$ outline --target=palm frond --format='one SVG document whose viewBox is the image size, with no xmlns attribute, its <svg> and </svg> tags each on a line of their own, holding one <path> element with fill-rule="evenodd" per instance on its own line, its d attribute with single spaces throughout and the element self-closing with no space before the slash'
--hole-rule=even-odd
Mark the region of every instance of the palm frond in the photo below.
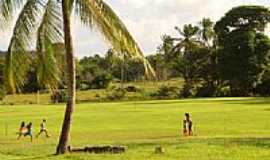
<svg viewBox="0 0 270 160">
<path fill-rule="evenodd" d="M 75 12 L 76 16 L 80 18 L 80 21 L 86 26 L 90 26 L 90 28 L 93 28 L 93 17 L 92 12 L 88 7 L 87 3 L 85 1 L 81 0 L 75 0 Z"/>
<path fill-rule="evenodd" d="M 150 75 L 155 76 L 154 70 L 152 68 L 149 63 L 144 57 L 142 52 L 138 45 L 133 38 L 129 32 L 126 27 L 120 19 L 108 5 L 102 0 L 76 0 L 77 8 L 79 8 L 80 13 L 82 22 L 87 25 L 91 27 L 95 26 L 101 31 L 105 38 L 113 47 L 116 51 L 123 54 L 127 54 L 132 57 L 135 58 L 142 60 L 145 65 L 146 73 L 146 75 Z"/>
<path fill-rule="evenodd" d="M 39 27 L 37 37 L 37 43 L 36 47 L 37 53 L 37 77 L 39 84 L 45 86 L 51 90 L 53 90 L 52 91 L 58 87 L 59 80 L 60 68 L 61 64 L 58 64 L 57 57 L 54 52 L 55 48 L 54 47 L 54 43 L 64 42 L 63 41 L 63 34 L 62 19 L 61 4 L 58 2 L 54 0 L 49 0 L 45 8 L 45 12 L 43 16 L 42 21 Z"/>
<path fill-rule="evenodd" d="M 0 3 L 0 15 L 1 19 L 6 20 L 4 21 L 9 21 L 14 15 L 17 10 L 18 9 L 24 4 L 26 0 L 1 0 Z"/>
<path fill-rule="evenodd" d="M 5 83 L 10 92 L 15 93 L 16 89 L 19 90 L 21 86 L 23 86 L 25 79 L 27 73 L 31 62 L 31 57 L 30 48 L 33 48 L 32 41 L 32 37 L 36 30 L 40 17 L 38 17 L 42 11 L 40 7 L 44 5 L 41 0 L 28 0 L 23 7 L 22 11 L 20 13 L 13 30 L 13 34 L 8 48 L 8 53 L 6 56 L 5 74 L 4 79 L 5 79 Z"/>
</svg>

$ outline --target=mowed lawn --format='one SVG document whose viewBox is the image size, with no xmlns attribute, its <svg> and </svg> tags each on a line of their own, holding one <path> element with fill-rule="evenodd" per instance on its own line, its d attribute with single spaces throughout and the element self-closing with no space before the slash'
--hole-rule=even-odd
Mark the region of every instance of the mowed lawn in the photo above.
<svg viewBox="0 0 270 160">
<path fill-rule="evenodd" d="M 145 101 L 114 103 L 95 103 L 77 104 L 75 111 L 71 136 L 71 143 L 73 147 L 80 147 L 106 144 L 127 146 L 127 150 L 125 154 L 118 155 L 102 154 L 104 155 L 84 154 L 69 154 L 62 156 L 53 156 L 56 146 L 64 112 L 64 105 L 28 105 L 0 106 L 0 159 L 7 160 L 74 160 L 186 160 L 270 160 L 270 99 L 264 98 L 220 98 L 218 99 L 201 99 L 158 101 Z M 48 140 L 45 136 L 41 136 L 32 143 L 26 138 L 16 141 L 16 132 L 22 120 L 33 122 L 34 135 L 39 131 L 39 124 L 43 118 L 47 119 L 47 127 L 52 135 Z M 182 125 L 183 113 L 190 112 L 195 125 L 195 136 L 188 138 L 182 137 L 180 134 Z M 154 154 L 154 147 L 161 146 L 165 149 L 165 153 L 158 155 Z"/>
</svg>

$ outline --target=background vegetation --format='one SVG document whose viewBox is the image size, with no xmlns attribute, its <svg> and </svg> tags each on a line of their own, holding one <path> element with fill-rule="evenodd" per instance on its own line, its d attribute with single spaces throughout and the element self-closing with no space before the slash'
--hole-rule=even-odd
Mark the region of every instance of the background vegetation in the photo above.
<svg viewBox="0 0 270 160">
<path fill-rule="evenodd" d="M 214 22 L 207 18 L 203 19 L 196 24 L 187 24 L 182 27 L 184 28 L 174 27 L 179 33 L 179 37 L 173 37 L 169 35 L 163 35 L 162 38 L 163 43 L 157 47 L 157 52 L 146 57 L 156 72 L 156 79 L 151 81 L 145 77 L 144 65 L 140 61 L 125 54 L 121 54 L 113 49 L 108 50 L 107 53 L 85 57 L 76 61 L 77 69 L 76 74 L 78 94 L 78 101 L 116 100 L 131 99 L 167 99 L 183 97 L 204 97 L 239 96 L 266 96 L 270 95 L 269 83 L 270 85 L 270 74 L 269 68 L 270 56 L 270 38 L 263 32 L 267 24 L 270 20 L 270 12 L 267 8 L 260 6 L 241 6 L 232 9 L 225 14 L 218 22 Z M 33 64 L 33 68 L 29 70 L 24 86 L 22 88 L 22 93 L 29 93 L 46 92 L 46 86 L 39 84 L 36 77 L 37 71 Z M 62 65 L 62 69 L 66 67 L 64 59 L 63 44 L 59 43 L 53 45 L 52 50 L 58 55 L 57 59 Z M 61 75 L 61 81 L 58 85 L 58 89 L 63 90 L 67 88 L 66 74 L 63 69 Z M 3 84 L 4 57 L 1 55 L 0 64 L 0 80 Z M 4 96 L 6 92 L 3 85 L 0 88 L 0 98 Z M 120 87 L 124 91 L 119 95 L 114 95 L 114 90 L 119 90 Z M 80 98 L 81 93 L 89 94 L 89 99 Z M 105 95 L 105 91 L 113 92 L 109 96 Z M 152 85 L 154 89 L 150 91 L 148 85 Z M 161 84 L 170 84 L 166 88 Z M 41 98 L 49 96 L 41 94 Z M 175 79 L 178 79 L 179 83 L 175 83 Z"/>
</svg>

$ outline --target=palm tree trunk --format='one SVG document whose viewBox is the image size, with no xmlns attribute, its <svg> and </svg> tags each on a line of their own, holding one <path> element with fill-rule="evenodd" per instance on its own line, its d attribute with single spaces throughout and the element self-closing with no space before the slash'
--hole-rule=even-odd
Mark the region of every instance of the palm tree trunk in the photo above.
<svg viewBox="0 0 270 160">
<path fill-rule="evenodd" d="M 71 27 L 70 20 L 71 14 L 70 5 L 70 0 L 63 0 L 62 3 L 63 20 L 64 24 L 65 47 L 66 53 L 67 73 L 67 84 L 68 96 L 66 108 L 65 115 L 62 127 L 62 129 L 57 149 L 56 154 L 64 154 L 67 150 L 69 140 L 71 124 L 72 122 L 72 115 L 75 103 L 75 64 L 73 52 L 73 48 L 71 32 Z"/>
</svg>

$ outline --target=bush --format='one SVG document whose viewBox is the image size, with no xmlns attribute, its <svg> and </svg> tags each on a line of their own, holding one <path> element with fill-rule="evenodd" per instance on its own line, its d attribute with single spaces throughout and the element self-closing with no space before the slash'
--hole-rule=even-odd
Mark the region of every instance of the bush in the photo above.
<svg viewBox="0 0 270 160">
<path fill-rule="evenodd" d="M 216 88 L 212 86 L 203 85 L 203 86 L 197 89 L 196 97 L 211 97 L 215 94 Z"/>
<path fill-rule="evenodd" d="M 260 96 L 270 96 L 270 80 L 269 82 L 265 82 L 260 84 L 254 89 L 254 93 Z"/>
<path fill-rule="evenodd" d="M 5 89 L 2 87 L 0 87 L 0 100 L 3 100 L 6 94 Z"/>
<path fill-rule="evenodd" d="M 109 85 L 112 80 L 112 78 L 111 74 L 105 73 L 101 73 L 95 77 L 91 83 L 90 86 L 91 89 L 104 89 L 108 88 Z"/>
<path fill-rule="evenodd" d="M 220 97 L 226 97 L 231 95 L 230 87 L 228 86 L 221 86 L 219 87 L 218 87 L 216 91 L 215 96 Z"/>
<path fill-rule="evenodd" d="M 172 98 L 176 98 L 177 96 L 177 92 L 178 88 L 177 87 L 165 86 L 161 86 L 156 93 L 152 94 L 153 97 L 158 97 L 160 99 Z"/>
<path fill-rule="evenodd" d="M 128 92 L 139 92 L 141 90 L 135 86 L 128 86 L 124 89 Z"/>
<path fill-rule="evenodd" d="M 261 96 L 270 96 L 270 71 L 267 71 L 263 76 L 260 84 L 257 85 L 255 89 L 254 87 L 254 93 Z"/>
<path fill-rule="evenodd" d="M 110 100 L 120 100 L 124 98 L 126 94 L 126 90 L 121 88 L 115 88 L 117 89 L 113 89 L 109 95 L 107 95 L 107 98 Z"/>
<path fill-rule="evenodd" d="M 180 97 L 188 98 L 189 97 L 193 97 L 194 95 L 194 88 L 188 83 L 186 83 L 182 86 L 184 87 L 180 90 Z"/>
<path fill-rule="evenodd" d="M 58 103 L 63 103 L 67 102 L 67 94 L 65 90 L 62 90 L 54 92 L 51 96 L 51 102 L 55 104 Z"/>
</svg>

